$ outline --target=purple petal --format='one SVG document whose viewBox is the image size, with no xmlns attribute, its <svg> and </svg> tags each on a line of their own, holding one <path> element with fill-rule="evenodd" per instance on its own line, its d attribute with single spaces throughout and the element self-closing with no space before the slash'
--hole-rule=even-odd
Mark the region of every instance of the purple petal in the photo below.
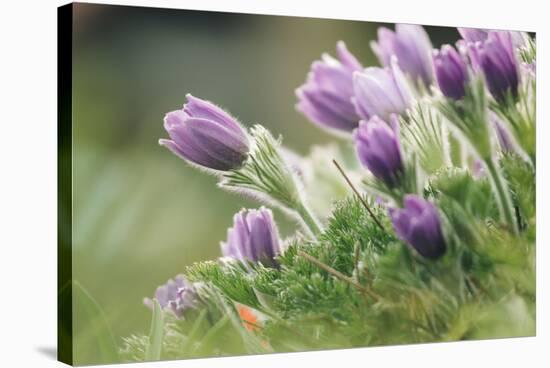
<svg viewBox="0 0 550 368">
<path fill-rule="evenodd" d="M 483 29 L 471 28 L 464 28 L 458 27 L 458 31 L 464 40 L 475 43 L 476 42 L 482 42 L 486 40 L 488 36 L 489 31 Z"/>
<path fill-rule="evenodd" d="M 211 169 L 225 171 L 240 168 L 248 157 L 249 149 L 249 144 L 247 136 L 236 120 L 221 109 L 209 102 L 187 95 L 188 101 L 184 106 L 184 110 L 178 110 L 167 113 L 164 119 L 164 127 L 170 136 L 171 140 L 159 140 L 160 144 L 165 146 L 181 158 L 198 165 Z"/>
<path fill-rule="evenodd" d="M 387 67 L 391 67 L 392 59 L 396 59 L 402 71 L 410 77 L 415 82 L 422 81 L 425 86 L 429 86 L 433 79 L 433 71 L 431 55 L 432 46 L 429 38 L 423 27 L 417 25 L 403 24 L 397 24 L 395 33 L 384 27 L 378 28 L 378 42 L 371 42 L 371 47 L 383 66 Z"/>
<path fill-rule="evenodd" d="M 391 218 L 394 229 L 399 238 L 410 245 L 421 255 L 426 258 L 435 259 L 443 255 L 446 249 L 445 239 L 443 235 L 437 210 L 433 204 L 423 198 L 416 195 L 409 194 L 404 197 L 404 208 L 400 209 L 390 209 L 389 213 Z"/>
<path fill-rule="evenodd" d="M 337 43 L 336 49 L 338 57 L 341 63 L 345 66 L 351 71 L 359 70 L 362 69 L 362 65 L 359 62 L 354 55 L 349 52 L 344 42 L 339 40 Z"/>
<path fill-rule="evenodd" d="M 234 118 L 227 113 L 222 109 L 210 102 L 195 97 L 188 93 L 185 98 L 189 101 L 185 104 L 184 103 L 183 109 L 189 116 L 215 121 L 232 131 L 240 137 L 244 137 L 244 135 L 241 126 L 236 122 Z"/>
<path fill-rule="evenodd" d="M 341 40 L 337 45 L 337 52 L 339 60 L 333 58 L 328 55 L 323 55 L 323 60 L 314 62 L 306 81 L 301 87 L 295 91 L 299 101 L 296 106 L 297 110 L 304 114 L 311 121 L 321 127 L 350 132 L 356 127 L 359 119 L 351 99 L 353 95 L 353 82 L 352 78 L 353 72 L 360 70 L 361 66 L 357 60 L 347 49 Z"/>
<path fill-rule="evenodd" d="M 242 210 L 234 216 L 234 222 L 233 226 L 228 232 L 228 238 L 226 243 L 222 243 L 222 252 L 224 256 L 234 258 L 241 261 L 260 262 L 265 262 L 266 265 L 275 265 L 274 257 L 280 253 L 280 248 L 278 232 L 270 210 L 262 207 L 258 210 Z"/>
<path fill-rule="evenodd" d="M 382 180 L 388 185 L 392 186 L 396 184 L 396 180 L 403 168 L 398 138 L 395 133 L 386 123 L 376 116 L 375 116 L 367 122 L 361 121 L 360 125 L 354 135 L 354 139 L 357 153 L 360 162 L 370 170 L 374 176 Z"/>
<path fill-rule="evenodd" d="M 410 90 L 404 77 L 400 71 L 396 63 L 394 62 L 391 69 L 385 69 L 374 67 L 367 68 L 362 72 L 356 72 L 354 75 L 355 104 L 357 112 L 365 121 L 376 115 L 383 119 L 388 119 L 392 113 L 401 114 L 405 112 L 409 105 L 412 97 Z"/>
</svg>

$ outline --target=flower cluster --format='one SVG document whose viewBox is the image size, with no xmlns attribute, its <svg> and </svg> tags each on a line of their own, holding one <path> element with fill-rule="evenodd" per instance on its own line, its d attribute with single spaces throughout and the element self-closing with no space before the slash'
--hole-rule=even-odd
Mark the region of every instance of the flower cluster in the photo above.
<svg viewBox="0 0 550 368">
<path fill-rule="evenodd" d="M 491 169 L 495 167 L 487 154 L 490 150 L 490 131 L 494 131 L 503 151 L 511 151 L 511 139 L 505 119 L 489 124 L 483 98 L 475 95 L 473 85 L 477 75 L 482 75 L 487 89 L 497 103 L 517 99 L 520 80 L 516 49 L 525 43 L 525 35 L 513 32 L 458 28 L 463 39 L 457 43 L 458 50 L 449 44 L 434 51 L 428 36 L 420 25 L 397 25 L 394 31 L 384 27 L 378 30 L 378 40 L 371 42 L 371 46 L 383 67 L 364 67 L 340 40 L 336 47 L 338 59 L 325 54 L 321 61 L 315 61 L 304 85 L 297 89 L 297 109 L 316 125 L 334 132 L 352 133 L 358 159 L 391 195 L 396 204 L 404 203 L 405 210 L 390 208 L 395 229 L 400 238 L 429 258 L 440 256 L 445 248 L 442 232 L 433 229 L 441 227 L 434 205 L 425 205 L 426 211 L 416 211 L 419 200 L 410 199 L 415 186 L 406 186 L 405 182 L 416 182 L 418 174 L 410 157 L 405 157 L 400 141 L 399 124 L 405 124 L 420 94 L 431 94 L 437 89 L 449 101 L 441 112 L 471 143 L 480 158 L 475 160 L 478 170 L 484 171 L 483 162 Z M 294 172 L 274 143 L 253 132 L 252 136 L 230 115 L 211 103 L 189 95 L 183 109 L 167 113 L 164 125 L 171 139 L 160 139 L 160 143 L 191 164 L 226 174 L 222 186 L 258 193 L 256 198 L 266 198 L 265 204 L 278 203 L 285 209 L 295 210 L 312 234 L 318 233 L 320 226 L 314 215 L 305 206 Z M 281 251 L 270 210 L 263 208 L 258 211 L 243 211 L 235 215 L 235 226 L 229 230 L 227 242 L 222 244 L 222 254 L 241 260 L 273 262 L 273 257 Z M 488 170 L 498 194 L 497 201 L 505 221 L 511 222 L 509 193 L 498 170 Z M 419 221 L 429 223 L 425 226 L 413 226 L 413 236 L 404 230 L 405 218 L 408 225 Z M 427 243 L 420 247 L 418 238 Z M 419 249 L 439 249 L 429 251 Z"/>
<path fill-rule="evenodd" d="M 456 321 L 463 301 L 468 308 L 480 298 L 476 291 L 483 288 L 467 272 L 495 270 L 488 266 L 493 255 L 507 252 L 486 248 L 504 241 L 516 246 L 534 237 L 534 181 L 528 182 L 535 173 L 535 49 L 533 40 L 525 33 L 461 28 L 457 29 L 462 39 L 434 50 L 425 29 L 414 25 L 397 25 L 394 30 L 381 28 L 371 46 L 382 66 L 364 66 L 340 41 L 336 46 L 337 58 L 325 55 L 313 64 L 304 84 L 296 89 L 297 110 L 318 127 L 345 138 L 342 150 L 347 150 L 352 173 L 349 177 L 335 160 L 334 148 L 317 148 L 329 153 L 316 156 L 333 160 L 361 204 L 334 209 L 329 220 L 322 223 L 308 205 L 308 201 L 323 201 L 332 207 L 334 198 L 307 198 L 303 185 L 333 185 L 329 178 L 325 184 L 306 180 L 309 161 L 286 149 L 264 126 L 243 127 L 234 117 L 212 103 L 189 95 L 183 109 L 167 113 L 163 124 L 170 138 L 158 142 L 187 162 L 220 177 L 220 188 L 248 195 L 264 204 L 258 209 L 244 209 L 235 214 L 225 241 L 221 243 L 221 261 L 197 266 L 188 279 L 209 282 L 211 295 L 223 295 L 211 303 L 228 315 L 227 301 L 232 301 L 239 318 L 248 322 L 247 333 L 257 333 L 260 329 L 248 315 L 252 307 L 261 309 L 276 322 L 309 314 L 309 309 L 339 306 L 344 292 L 361 292 L 368 303 L 414 290 L 407 298 L 381 303 L 367 313 L 375 313 L 389 305 L 394 313 L 408 299 L 412 308 L 419 304 L 428 314 L 411 324 L 420 341 L 428 341 L 424 333 L 446 338 L 461 328 L 444 324 L 445 317 Z M 181 318 L 200 305 L 196 286 L 181 275 L 158 288 L 154 296 L 162 308 Z M 275 207 L 302 226 L 284 247 L 270 206 Z M 441 305 L 439 297 L 451 299 L 438 317 L 429 314 Z M 330 321 L 347 318 L 347 309 L 330 312 Z M 362 177 L 363 193 L 355 187 L 349 178 Z M 266 341 L 246 341 L 247 346 L 271 347 Z M 423 312 L 415 309 L 403 321 L 420 316 Z M 447 280 L 460 291 L 445 289 Z M 352 288 L 341 288 L 339 282 L 350 284 Z M 393 316 L 385 315 L 384 321 L 394 321 Z M 341 325 L 357 326 L 356 320 Z M 510 252 L 515 257 L 526 250 Z M 392 289 L 385 296 L 383 286 Z M 354 308 L 360 304 L 353 296 Z M 284 323 L 282 330 L 293 328 Z M 532 185 L 524 191 L 521 185 Z M 363 323 L 373 329 L 375 324 Z"/>
</svg>

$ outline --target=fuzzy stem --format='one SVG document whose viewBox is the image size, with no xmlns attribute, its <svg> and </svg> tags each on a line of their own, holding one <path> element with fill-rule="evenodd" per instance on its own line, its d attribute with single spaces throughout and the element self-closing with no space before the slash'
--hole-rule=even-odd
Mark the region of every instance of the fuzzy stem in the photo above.
<svg viewBox="0 0 550 368">
<path fill-rule="evenodd" d="M 512 228 L 514 234 L 518 234 L 518 228 L 515 220 L 514 211 L 514 207 L 509 192 L 507 184 L 500 171 L 497 164 L 493 158 L 489 158 L 484 160 L 488 170 L 493 186 L 496 191 L 498 208 L 501 216 Z"/>
<path fill-rule="evenodd" d="M 450 133 L 449 134 L 449 139 L 448 137 L 450 155 L 451 157 L 451 161 L 453 165 L 459 167 L 463 167 L 463 154 L 461 144 L 459 140 L 454 136 Z"/>
<path fill-rule="evenodd" d="M 303 200 L 298 202 L 294 208 L 298 215 L 301 219 L 309 232 L 316 237 L 318 235 L 322 232 L 322 228 L 319 222 L 315 216 L 306 204 L 305 204 Z"/>
</svg>

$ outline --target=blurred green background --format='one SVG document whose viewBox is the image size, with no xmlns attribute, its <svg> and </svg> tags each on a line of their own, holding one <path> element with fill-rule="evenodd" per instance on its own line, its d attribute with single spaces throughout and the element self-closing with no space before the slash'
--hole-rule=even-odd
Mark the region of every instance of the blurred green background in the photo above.
<svg viewBox="0 0 550 368">
<path fill-rule="evenodd" d="M 151 313 L 142 303 L 143 297 L 152 295 L 156 287 L 183 270 L 192 262 L 216 258 L 220 255 L 219 246 L 232 222 L 232 215 L 242 207 L 257 207 L 257 203 L 217 190 L 215 179 L 191 168 L 156 142 L 166 135 L 162 125 L 164 113 L 182 107 L 186 92 L 213 101 L 229 111 L 246 125 L 261 123 L 277 135 L 283 135 L 285 145 L 302 154 L 307 153 L 312 144 L 334 140 L 295 111 L 295 88 L 302 84 L 312 62 L 324 52 L 333 54 L 337 40 L 344 40 L 351 51 L 366 65 L 377 65 L 368 43 L 375 37 L 378 24 L 364 22 L 208 12 L 85 4 L 76 4 L 74 8 L 73 75 L 73 278 L 81 283 L 101 305 L 117 340 L 133 333 L 147 333 Z M 74 312 L 75 364 L 97 363 L 92 335 L 76 304 Z M 428 28 L 435 46 L 456 40 L 458 35 L 453 28 Z M 275 215 L 283 237 L 293 232 L 294 226 L 277 211 Z"/>
</svg>

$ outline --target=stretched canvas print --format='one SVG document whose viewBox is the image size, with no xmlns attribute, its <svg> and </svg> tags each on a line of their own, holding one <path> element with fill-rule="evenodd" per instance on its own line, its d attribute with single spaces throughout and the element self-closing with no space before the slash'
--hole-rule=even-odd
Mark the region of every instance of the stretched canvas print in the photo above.
<svg viewBox="0 0 550 368">
<path fill-rule="evenodd" d="M 59 8 L 59 285 L 58 352 L 60 361 L 77 365 L 211 357 L 526 336 L 535 335 L 536 131 L 536 34 L 516 31 L 376 23 L 355 21 L 87 4 L 70 4 Z"/>
</svg>

